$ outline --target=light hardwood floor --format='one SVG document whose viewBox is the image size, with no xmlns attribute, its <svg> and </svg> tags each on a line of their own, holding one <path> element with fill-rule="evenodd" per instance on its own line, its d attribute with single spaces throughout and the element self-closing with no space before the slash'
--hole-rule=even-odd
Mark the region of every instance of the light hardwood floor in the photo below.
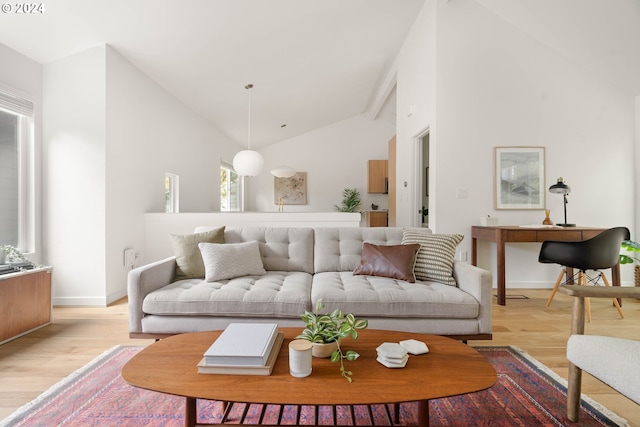
<svg viewBox="0 0 640 427">
<path fill-rule="evenodd" d="M 103 352 L 115 345 L 149 345 L 152 340 L 132 340 L 128 338 L 126 300 L 122 300 L 106 308 L 54 308 L 54 324 L 0 346 L 0 420 Z M 567 362 L 565 356 L 565 347 L 570 328 L 572 298 L 564 295 L 557 295 L 549 309 L 544 308 L 550 290 L 508 290 L 507 306 L 493 306 L 493 341 L 469 341 L 472 346 L 491 346 L 514 345 L 524 350 L 563 377 L 567 378 Z M 640 340 L 640 300 L 623 300 L 624 319 L 620 319 L 610 300 L 592 300 L 592 322 L 586 325 L 586 333 L 601 334 Z M 583 392 L 629 421 L 631 426 L 640 427 L 640 407 L 588 375 L 583 374 Z M 616 363 L 612 360 L 605 363 Z"/>
</svg>

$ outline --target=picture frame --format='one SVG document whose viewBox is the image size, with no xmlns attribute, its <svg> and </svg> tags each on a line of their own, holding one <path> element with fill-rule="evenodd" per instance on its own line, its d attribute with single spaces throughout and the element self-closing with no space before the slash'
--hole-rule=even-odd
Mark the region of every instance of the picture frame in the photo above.
<svg viewBox="0 0 640 427">
<path fill-rule="evenodd" d="M 284 178 L 274 177 L 274 204 L 279 205 L 303 205 L 307 204 L 307 172 L 298 172 L 290 178 Z"/>
<path fill-rule="evenodd" d="M 495 210 L 544 210 L 546 201 L 545 168 L 545 147 L 508 146 L 504 147 L 494 147 L 495 168 L 494 173 Z"/>
</svg>

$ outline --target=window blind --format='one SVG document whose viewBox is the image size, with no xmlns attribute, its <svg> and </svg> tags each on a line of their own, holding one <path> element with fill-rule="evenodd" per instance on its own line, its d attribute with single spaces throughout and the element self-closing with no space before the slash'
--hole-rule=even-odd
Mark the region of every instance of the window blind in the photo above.
<svg viewBox="0 0 640 427">
<path fill-rule="evenodd" d="M 32 117 L 33 115 L 34 106 L 33 102 L 17 96 L 5 91 L 0 90 L 0 108 L 1 108 L 10 112 L 20 114 L 25 116 Z"/>
</svg>

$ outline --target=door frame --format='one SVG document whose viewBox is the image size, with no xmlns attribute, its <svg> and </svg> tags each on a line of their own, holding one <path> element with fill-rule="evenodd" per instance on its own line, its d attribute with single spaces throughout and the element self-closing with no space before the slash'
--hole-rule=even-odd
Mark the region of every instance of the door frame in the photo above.
<svg viewBox="0 0 640 427">
<path fill-rule="evenodd" d="M 422 172 L 425 166 L 423 160 L 423 138 L 431 133 L 430 126 L 427 125 L 413 136 L 414 145 L 413 149 L 414 153 L 413 174 L 413 186 L 412 209 L 411 221 L 414 227 L 422 227 L 422 216 L 420 210 L 422 206 L 422 196 L 425 185 Z M 429 226 L 433 229 L 431 216 L 430 214 Z M 432 141 L 430 136 L 430 146 L 429 151 L 431 152 Z"/>
</svg>

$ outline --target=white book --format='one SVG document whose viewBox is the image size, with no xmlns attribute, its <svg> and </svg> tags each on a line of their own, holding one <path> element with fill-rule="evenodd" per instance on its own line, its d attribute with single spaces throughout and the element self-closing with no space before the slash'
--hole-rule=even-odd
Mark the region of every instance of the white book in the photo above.
<svg viewBox="0 0 640 427">
<path fill-rule="evenodd" d="M 271 323 L 230 323 L 204 354 L 205 364 L 210 365 L 258 366 L 265 366 L 277 335 L 277 324 Z"/>
</svg>

